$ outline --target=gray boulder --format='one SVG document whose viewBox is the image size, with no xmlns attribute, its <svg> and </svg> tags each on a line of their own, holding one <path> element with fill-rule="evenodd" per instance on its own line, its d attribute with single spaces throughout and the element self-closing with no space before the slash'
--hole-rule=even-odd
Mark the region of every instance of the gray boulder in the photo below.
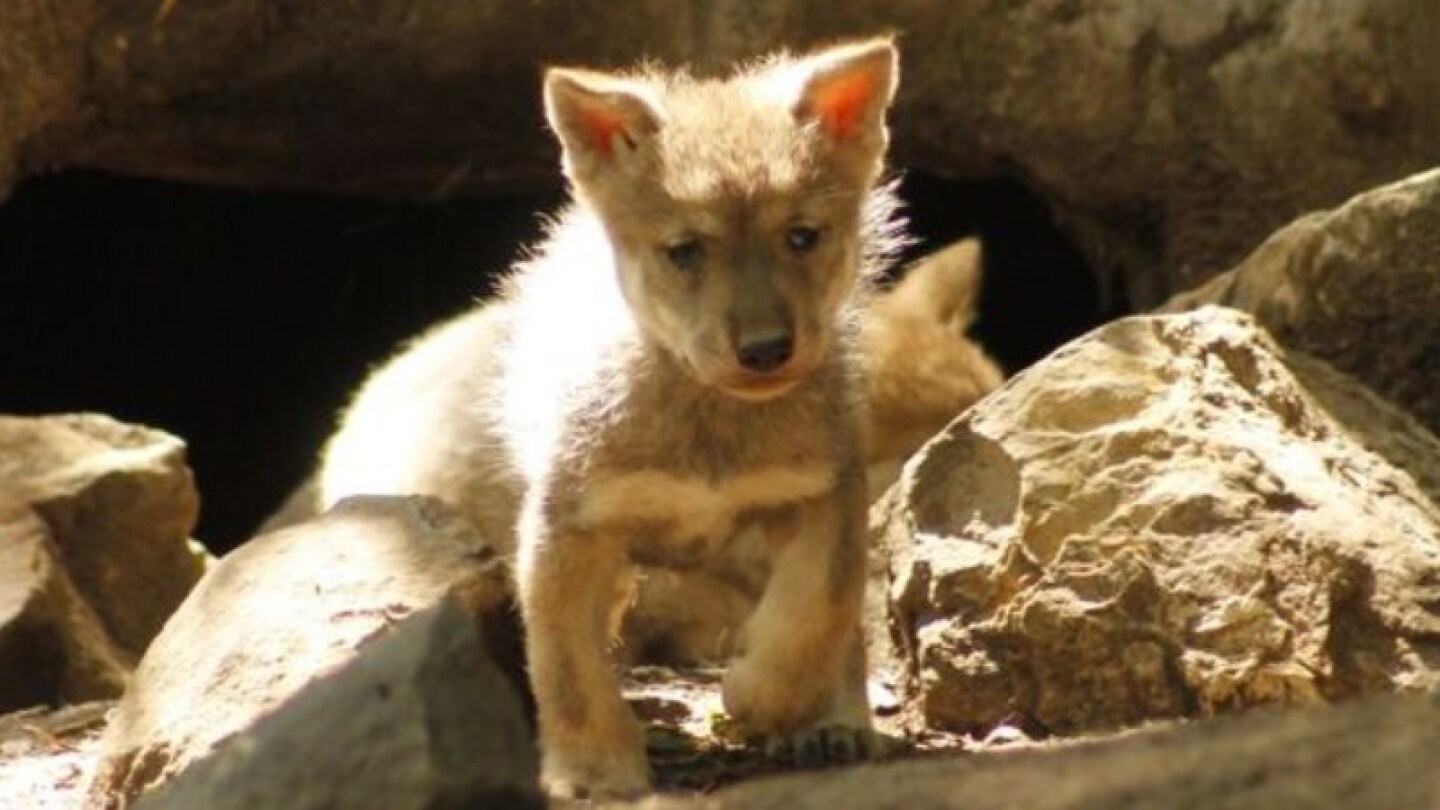
<svg viewBox="0 0 1440 810">
<path fill-rule="evenodd" d="M 309 686 L 358 663 L 373 640 L 386 636 L 406 617 L 453 597 L 483 630 L 487 651 L 515 648 L 504 567 L 468 524 L 438 502 L 420 498 L 358 497 L 345 501 L 315 521 L 255 538 L 217 563 L 173 616 L 141 661 L 102 741 L 101 757 L 85 803 L 91 810 L 125 808 L 138 796 L 209 756 L 235 735 L 270 740 L 255 729 L 262 717 L 295 708 L 301 718 L 336 707 L 331 697 L 299 698 Z M 347 690 L 374 678 L 393 678 L 395 701 L 371 703 L 372 710 L 401 712 L 394 717 L 337 718 L 335 731 L 364 736 L 390 723 L 410 737 L 393 743 L 419 756 L 443 755 L 449 742 L 416 741 L 418 717 L 440 707 L 412 694 L 425 680 L 424 662 L 395 661 L 387 647 L 382 664 L 364 664 Z M 421 623 L 415 637 L 398 648 L 448 657 L 454 636 L 431 636 Z M 316 738 L 294 736 L 293 717 L 272 731 L 281 747 Z M 256 767 L 244 752 L 231 754 L 224 768 Z M 357 751 L 342 767 L 363 765 L 366 751 Z M 483 691 L 495 679 L 483 672 L 473 688 Z M 466 703 L 469 723 L 484 706 Z M 512 678 L 517 668 L 513 659 L 504 661 Z M 476 668 L 469 656 L 456 665 Z"/>
<path fill-rule="evenodd" d="M 357 655 L 339 670 L 310 684 L 249 728 L 221 742 L 217 750 L 135 804 L 136 810 L 323 810 L 330 808 L 389 810 L 435 810 L 443 808 L 500 807 L 521 810 L 545 806 L 538 792 L 538 762 L 531 733 L 516 691 L 491 660 L 472 615 L 449 599 L 408 618 L 359 649 Z"/>
</svg>

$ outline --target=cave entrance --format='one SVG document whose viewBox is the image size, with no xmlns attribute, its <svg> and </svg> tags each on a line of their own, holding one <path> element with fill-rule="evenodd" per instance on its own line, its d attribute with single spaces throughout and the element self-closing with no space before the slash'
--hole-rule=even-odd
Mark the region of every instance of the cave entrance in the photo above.
<svg viewBox="0 0 1440 810">
<path fill-rule="evenodd" d="M 948 180 L 919 171 L 907 173 L 901 187 L 916 244 L 906 253 L 911 259 L 966 236 L 978 235 L 984 243 L 985 271 L 979 317 L 973 332 L 1009 374 L 1022 370 L 1064 343 L 1119 313 L 1103 304 L 1098 277 L 1069 238 L 1059 229 L 1046 203 L 1014 179 L 999 179 L 963 182 Z"/>
<path fill-rule="evenodd" d="M 29 180 L 0 211 L 0 411 L 27 414 L 88 410 L 162 428 L 186 439 L 204 503 L 197 536 L 219 554 L 244 541 L 306 473 L 337 412 L 367 370 L 405 338 L 486 294 L 501 271 L 541 232 L 540 215 L 562 200 L 558 187 L 481 199 L 412 204 L 217 189 L 80 172 Z M 901 187 L 918 241 L 911 257 L 972 233 L 985 238 L 988 264 L 977 334 L 1009 372 L 1017 371 L 1103 319 L 1094 274 L 1054 224 L 1044 204 L 1014 181 L 956 182 L 911 172 Z"/>
</svg>

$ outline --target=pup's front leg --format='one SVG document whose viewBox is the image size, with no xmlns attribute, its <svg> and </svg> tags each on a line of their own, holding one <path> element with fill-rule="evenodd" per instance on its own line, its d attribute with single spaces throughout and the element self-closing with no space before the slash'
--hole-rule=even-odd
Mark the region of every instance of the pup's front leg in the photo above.
<svg viewBox="0 0 1440 810">
<path fill-rule="evenodd" d="M 787 517 L 769 526 L 775 548 L 771 575 L 761 600 L 741 632 L 740 656 L 731 663 L 724 680 L 724 700 L 728 712 L 747 733 L 758 735 L 784 735 L 821 725 L 839 725 L 868 730 L 871 723 L 864 691 L 863 653 L 859 637 L 859 618 L 866 575 L 864 539 L 865 491 L 863 472 L 857 471 L 842 475 L 836 489 L 827 496 L 796 506 Z"/>
<path fill-rule="evenodd" d="M 642 794 L 650 788 L 650 773 L 645 754 L 642 728 L 624 702 L 608 651 L 611 616 L 623 596 L 628 564 L 622 543 L 602 533 L 560 531 L 537 513 L 539 507 L 527 509 L 521 525 L 517 583 L 527 635 L 528 666 L 537 706 L 543 785 L 551 795 L 568 798 L 590 796 L 622 797 Z"/>
</svg>

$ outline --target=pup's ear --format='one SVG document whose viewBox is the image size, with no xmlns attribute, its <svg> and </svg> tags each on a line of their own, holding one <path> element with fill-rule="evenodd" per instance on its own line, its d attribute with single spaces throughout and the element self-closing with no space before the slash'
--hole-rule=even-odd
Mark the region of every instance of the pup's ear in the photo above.
<svg viewBox="0 0 1440 810">
<path fill-rule="evenodd" d="M 884 115 L 893 98 L 898 80 L 898 54 L 890 39 L 876 39 L 832 48 L 803 59 L 798 65 L 803 74 L 800 92 L 792 111 L 799 121 L 814 124 L 835 149 L 878 162 L 884 151 L 887 140 Z"/>
<path fill-rule="evenodd" d="M 577 70 L 553 68 L 546 72 L 544 82 L 544 100 L 547 119 L 562 144 L 566 174 L 574 181 L 604 170 L 633 164 L 638 154 L 649 147 L 660 127 L 662 118 L 646 87 L 641 83 L 616 76 Z"/>
<path fill-rule="evenodd" d="M 916 261 L 897 285 L 885 298 L 893 308 L 941 325 L 962 336 L 974 322 L 980 293 L 984 260 L 981 243 L 975 238 L 965 238 Z"/>
</svg>

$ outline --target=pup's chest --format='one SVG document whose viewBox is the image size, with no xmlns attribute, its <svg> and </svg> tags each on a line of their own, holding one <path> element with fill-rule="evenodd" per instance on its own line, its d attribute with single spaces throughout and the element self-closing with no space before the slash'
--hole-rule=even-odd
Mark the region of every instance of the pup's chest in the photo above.
<svg viewBox="0 0 1440 810">
<path fill-rule="evenodd" d="M 576 518 L 581 528 L 613 534 L 628 543 L 633 557 L 639 562 L 666 567 L 687 567 L 702 564 L 724 552 L 739 529 L 756 522 L 778 527 L 796 505 L 823 497 L 835 489 L 836 473 L 832 466 L 816 465 L 763 467 L 713 480 L 656 470 L 643 470 L 596 476 L 579 502 Z"/>
</svg>

